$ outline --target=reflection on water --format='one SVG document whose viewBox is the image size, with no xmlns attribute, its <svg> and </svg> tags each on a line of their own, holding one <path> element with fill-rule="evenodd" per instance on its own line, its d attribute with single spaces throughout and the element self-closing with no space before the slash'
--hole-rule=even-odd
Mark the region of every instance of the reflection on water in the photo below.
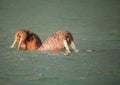
<svg viewBox="0 0 120 85">
<path fill-rule="evenodd" d="M 0 85 L 119 85 L 120 73 L 120 32 L 120 17 L 119 13 L 120 5 L 120 1 L 110 0 L 111 1 L 103 0 L 85 0 L 87 1 L 81 0 L 29 0 L 29 2 L 26 0 L 22 0 L 18 1 L 14 0 L 2 0 L 0 3 Z M 63 51 L 53 52 L 26 51 L 19 51 L 15 49 L 11 49 L 10 46 L 14 38 L 14 33 L 20 28 L 28 29 L 39 35 L 42 41 L 44 41 L 50 35 L 56 31 L 62 29 L 71 31 L 74 37 L 74 41 L 77 47 L 81 51 L 78 53 L 71 52 L 73 53 L 71 55 L 65 56 Z"/>
</svg>

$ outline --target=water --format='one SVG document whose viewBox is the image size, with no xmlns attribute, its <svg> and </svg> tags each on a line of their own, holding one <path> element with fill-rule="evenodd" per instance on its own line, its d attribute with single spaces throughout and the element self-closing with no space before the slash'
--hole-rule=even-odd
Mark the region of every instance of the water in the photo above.
<svg viewBox="0 0 120 85">
<path fill-rule="evenodd" d="M 0 3 L 0 61 L 0 85 L 119 85 L 120 75 L 120 11 L 119 13 L 120 7 L 120 0 L 33 0 L 1 0 Z M 50 35 L 56 31 L 61 29 L 68 30 L 73 33 L 75 43 L 77 47 L 80 51 L 79 53 L 74 53 L 68 56 L 61 55 L 41 52 L 37 51 L 19 51 L 15 48 L 13 49 L 9 48 L 13 41 L 15 32 L 21 28 L 28 29 L 34 32 L 39 35 L 42 41 L 43 41 Z"/>
</svg>

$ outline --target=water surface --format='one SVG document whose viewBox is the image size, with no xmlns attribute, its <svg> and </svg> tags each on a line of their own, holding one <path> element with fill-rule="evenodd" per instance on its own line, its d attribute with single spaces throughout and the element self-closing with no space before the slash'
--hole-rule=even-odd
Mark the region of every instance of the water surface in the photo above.
<svg viewBox="0 0 120 85">
<path fill-rule="evenodd" d="M 120 0 L 1 0 L 0 3 L 0 85 L 119 85 L 120 83 L 120 25 Z M 30 30 L 34 32 L 39 35 L 42 41 L 43 41 L 50 35 L 56 31 L 61 29 L 65 30 L 69 30 L 73 34 L 75 43 L 77 47 L 80 51 L 79 53 L 74 53 L 68 56 L 61 55 L 41 52 L 37 51 L 19 51 L 15 49 L 17 48 L 11 49 L 10 46 L 14 39 L 14 35 L 17 30 L 22 28 Z"/>
</svg>

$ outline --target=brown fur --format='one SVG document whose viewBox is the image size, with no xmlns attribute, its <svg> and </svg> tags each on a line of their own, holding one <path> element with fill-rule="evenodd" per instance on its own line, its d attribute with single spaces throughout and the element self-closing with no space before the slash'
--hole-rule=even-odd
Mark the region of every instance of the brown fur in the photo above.
<svg viewBox="0 0 120 85">
<path fill-rule="evenodd" d="M 39 37 L 34 33 L 28 30 L 21 30 L 17 31 L 15 35 L 15 39 L 17 39 L 18 44 L 20 42 L 20 38 L 22 38 L 23 39 L 19 49 L 26 50 L 37 50 L 42 43 Z"/>
<path fill-rule="evenodd" d="M 72 40 L 73 42 L 73 37 L 71 33 L 67 31 L 60 30 L 60 31 L 55 32 L 52 36 L 48 37 L 48 39 L 44 41 L 38 50 L 43 51 L 47 51 L 58 50 L 65 49 L 65 47 L 63 41 L 66 40 L 67 40 L 68 45 L 72 44 L 71 43 Z"/>
<path fill-rule="evenodd" d="M 19 30 L 15 35 L 15 39 L 11 47 L 13 48 L 17 41 L 19 43 L 18 45 L 18 49 L 27 50 L 32 50 L 47 51 L 51 51 L 49 52 L 54 51 L 54 52 L 59 51 L 64 51 L 68 54 L 71 53 L 71 52 L 68 46 L 70 45 L 75 52 L 78 52 L 79 50 L 78 51 L 73 41 L 73 37 L 71 33 L 70 32 L 61 30 L 56 32 L 52 35 L 46 40 L 42 43 L 39 37 L 34 33 L 28 30 Z"/>
</svg>

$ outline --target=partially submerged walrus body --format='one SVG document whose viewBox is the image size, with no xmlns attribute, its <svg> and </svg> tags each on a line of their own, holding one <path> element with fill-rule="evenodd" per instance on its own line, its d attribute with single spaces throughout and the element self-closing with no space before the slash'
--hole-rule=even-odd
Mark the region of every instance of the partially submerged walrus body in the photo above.
<svg viewBox="0 0 120 85">
<path fill-rule="evenodd" d="M 12 45 L 11 44 L 11 48 L 14 48 L 15 44 L 18 43 L 18 50 L 21 50 L 19 49 L 24 50 L 37 50 L 40 46 L 42 43 L 39 37 L 34 33 L 28 30 L 20 30 L 16 32 L 14 41 Z"/>
<path fill-rule="evenodd" d="M 14 47 L 17 42 L 18 42 L 18 49 L 25 50 L 31 50 L 46 51 L 56 51 L 56 52 L 61 50 L 65 50 L 67 54 L 71 53 L 70 49 L 69 48 L 69 44 L 75 52 L 79 52 L 78 51 L 73 41 L 73 37 L 71 33 L 70 32 L 61 30 L 56 32 L 52 35 L 46 40 L 42 43 L 39 37 L 34 33 L 28 30 L 20 30 L 18 31 L 17 31 L 15 35 L 15 39 L 11 47 L 12 48 Z"/>
<path fill-rule="evenodd" d="M 77 50 L 75 45 L 73 41 L 73 37 L 71 33 L 67 31 L 60 30 L 60 31 L 55 32 L 54 34 L 47 38 L 49 39 L 45 40 L 39 48 L 38 50 L 43 51 L 51 51 L 62 50 L 66 50 L 67 53 L 71 53 L 70 49 L 69 48 L 69 44 L 76 52 L 79 50 Z"/>
</svg>

